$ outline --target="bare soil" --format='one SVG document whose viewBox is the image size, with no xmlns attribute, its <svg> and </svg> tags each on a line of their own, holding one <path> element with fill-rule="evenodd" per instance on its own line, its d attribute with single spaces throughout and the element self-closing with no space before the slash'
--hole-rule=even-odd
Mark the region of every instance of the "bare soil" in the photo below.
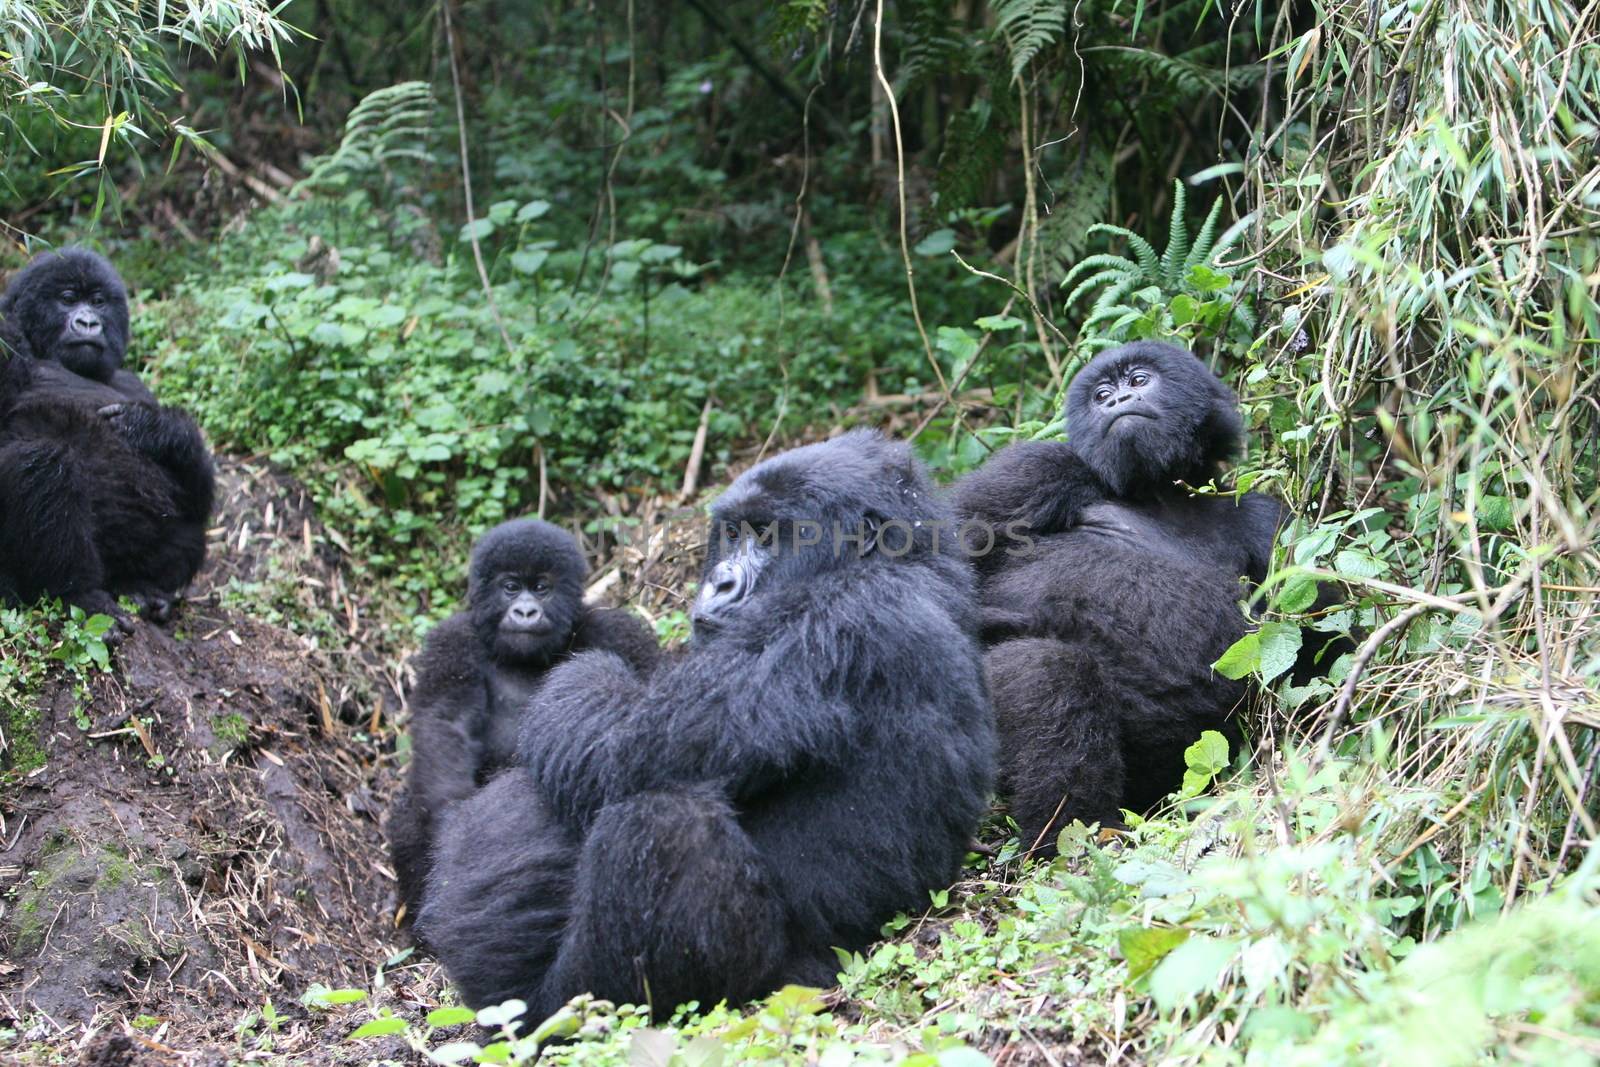
<svg viewBox="0 0 1600 1067">
<path fill-rule="evenodd" d="M 262 465 L 230 460 L 219 473 L 220 506 L 207 568 L 169 625 L 141 622 L 115 655 L 115 671 L 95 678 L 82 696 L 68 676 L 42 694 L 40 735 L 49 761 L 0 802 L 0 1024 L 49 1061 L 111 1064 L 205 1060 L 239 1050 L 235 1026 L 269 999 L 292 1020 L 300 993 L 312 983 L 366 987 L 377 965 L 404 944 L 393 925 L 393 883 L 380 831 L 381 814 L 396 778 L 387 718 L 399 709 L 397 671 L 362 647 L 358 607 L 300 489 Z M 261 615 L 298 625 L 307 617 L 325 620 L 300 634 Z"/>
</svg>

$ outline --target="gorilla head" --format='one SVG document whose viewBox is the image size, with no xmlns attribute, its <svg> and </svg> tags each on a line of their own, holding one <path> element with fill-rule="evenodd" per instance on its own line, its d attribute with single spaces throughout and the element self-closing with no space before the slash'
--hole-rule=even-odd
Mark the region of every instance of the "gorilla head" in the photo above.
<svg viewBox="0 0 1600 1067">
<path fill-rule="evenodd" d="M 588 572 L 587 564 L 573 538 L 558 527 L 534 518 L 505 522 L 483 536 L 473 550 L 469 574 L 469 600 L 472 623 L 482 645 L 497 662 L 529 667 L 546 662 L 566 648 L 582 604 L 583 582 Z"/>
<path fill-rule="evenodd" d="M 125 286 L 113 266 L 101 256 L 83 248 L 69 248 L 39 255 L 13 279 L 0 300 L 0 318 L 6 321 L 6 339 L 20 344 L 32 358 L 54 360 L 80 376 L 106 383 L 121 366 L 128 345 L 129 323 Z"/>
<path fill-rule="evenodd" d="M 1074 377 L 1068 392 L 1065 418 L 1072 448 L 1119 498 L 1138 496 L 1170 487 L 1175 479 L 1200 484 L 1215 476 L 1217 466 L 1237 451 L 1242 428 L 1236 395 L 1191 353 L 1168 344 L 1141 340 L 1099 353 Z"/>
<path fill-rule="evenodd" d="M 713 505 L 710 543 L 702 584 L 692 613 L 697 637 L 703 637 L 734 621 L 759 592 L 771 588 L 803 593 L 810 588 L 803 578 L 858 565 L 872 556 L 915 562 L 936 552 L 935 520 L 942 515 L 927 477 L 908 450 L 866 430 L 856 430 L 829 441 L 792 451 L 766 461 L 740 477 Z M 762 602 L 762 614 L 770 612 L 770 605 Z"/>
</svg>

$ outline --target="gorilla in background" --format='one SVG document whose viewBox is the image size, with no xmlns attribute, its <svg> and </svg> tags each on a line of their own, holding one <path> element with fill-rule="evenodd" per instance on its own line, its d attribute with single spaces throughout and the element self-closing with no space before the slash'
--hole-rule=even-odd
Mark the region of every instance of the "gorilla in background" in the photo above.
<svg viewBox="0 0 1600 1067">
<path fill-rule="evenodd" d="M 183 410 L 160 405 L 145 385 L 122 365 L 128 342 L 128 312 L 124 284 L 109 262 L 91 251 L 73 248 L 39 255 L 15 277 L 0 299 L 0 597 L 26 602 L 56 594 L 88 611 L 110 614 L 127 630 L 115 598 L 130 595 L 150 617 L 165 619 L 173 599 L 199 570 L 205 555 L 205 528 L 213 504 L 214 476 L 211 457 L 193 420 Z"/>
<path fill-rule="evenodd" d="M 925 907 L 928 892 L 951 884 L 987 803 L 994 771 L 994 731 L 983 682 L 970 567 L 932 528 L 949 513 L 908 448 L 865 430 L 771 458 L 740 477 L 713 505 L 710 545 L 688 650 L 644 679 L 612 653 L 583 653 L 552 672 L 523 719 L 523 767 L 506 772 L 445 816 L 419 924 L 468 1004 L 480 1006 L 519 996 L 540 1019 L 578 993 L 652 1005 L 660 1017 L 685 1001 L 745 1000 L 792 982 L 831 985 L 837 966 L 833 948 L 860 949 L 898 911 Z"/>
<path fill-rule="evenodd" d="M 1239 447 L 1242 430 L 1236 395 L 1192 354 L 1173 345 L 1138 341 L 1098 354 L 1072 380 L 1065 405 L 1069 442 L 1022 442 L 1004 448 L 954 488 L 954 504 L 961 520 L 1027 530 L 1031 545 L 1001 546 L 979 559 L 985 663 L 1000 735 L 1002 792 L 1008 795 L 1025 844 L 1051 854 L 1057 831 L 1075 820 L 1120 826 L 1120 809 L 1147 810 L 1181 785 L 1185 749 L 1207 729 L 1220 731 L 1236 746 L 1241 737 L 1232 715 L 1245 694 L 1244 684 L 1213 673 L 1210 665 L 1247 629 L 1240 578 L 1257 585 L 1265 577 L 1284 506 L 1261 494 L 1198 496 L 1176 482 L 1203 486 Z"/>
<path fill-rule="evenodd" d="M 525 519 L 503 523 L 485 534 L 474 547 L 469 568 L 468 608 L 433 628 L 417 661 L 417 682 L 410 696 L 412 751 L 406 786 L 393 805 L 388 836 L 406 915 L 414 919 L 423 890 L 433 829 L 439 814 L 449 805 L 472 794 L 496 772 L 515 763 L 521 712 L 549 669 L 578 650 L 597 649 L 618 653 L 634 670 L 650 671 L 659 655 L 657 640 L 645 624 L 627 611 L 590 607 L 582 601 L 588 566 L 572 535 L 544 521 Z"/>
</svg>

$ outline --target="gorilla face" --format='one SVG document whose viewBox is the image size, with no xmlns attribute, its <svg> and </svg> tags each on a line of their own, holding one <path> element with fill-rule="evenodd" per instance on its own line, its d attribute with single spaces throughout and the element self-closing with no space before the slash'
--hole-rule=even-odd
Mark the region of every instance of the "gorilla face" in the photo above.
<svg viewBox="0 0 1600 1067">
<path fill-rule="evenodd" d="M 473 625 L 486 652 L 497 662 L 526 666 L 540 666 L 566 647 L 582 603 L 582 585 L 588 567 L 572 538 L 559 528 L 538 520 L 518 520 L 497 527 L 482 538 L 475 549 L 470 570 L 469 599 Z"/>
<path fill-rule="evenodd" d="M 1136 342 L 1100 353 L 1077 374 L 1068 390 L 1067 417 L 1070 445 L 1118 497 L 1162 490 L 1178 479 L 1201 482 L 1211 478 L 1216 466 L 1236 450 L 1241 429 L 1236 396 L 1193 355 L 1174 346 L 1153 342 Z"/>
<path fill-rule="evenodd" d="M 0 316 L 12 321 L 36 359 L 59 361 L 63 366 L 82 377 L 104 382 L 122 365 L 128 342 L 128 314 L 125 289 L 119 275 L 103 257 L 83 249 L 71 248 L 37 257 L 12 281 L 0 303 Z"/>
<path fill-rule="evenodd" d="M 804 589 L 807 579 L 839 567 L 873 560 L 888 561 L 923 558 L 935 551 L 931 520 L 937 513 L 930 483 L 907 449 L 895 447 L 870 431 L 860 430 L 772 458 L 742 476 L 714 503 L 707 561 L 692 615 L 697 638 L 730 627 L 767 587 Z M 771 604 L 762 603 L 760 614 L 771 612 Z"/>
</svg>

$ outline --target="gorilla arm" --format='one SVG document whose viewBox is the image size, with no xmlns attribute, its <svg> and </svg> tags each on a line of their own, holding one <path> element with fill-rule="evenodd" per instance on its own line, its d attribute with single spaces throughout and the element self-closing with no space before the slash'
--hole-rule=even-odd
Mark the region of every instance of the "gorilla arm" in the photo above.
<svg viewBox="0 0 1600 1067">
<path fill-rule="evenodd" d="M 654 634 L 642 620 L 632 613 L 623 609 L 593 608 L 586 606 L 577 619 L 571 644 L 574 651 L 599 650 L 614 652 L 620 656 L 635 670 L 647 673 L 655 667 L 660 658 L 660 646 Z"/>
<path fill-rule="evenodd" d="M 476 773 L 483 758 L 482 723 L 488 712 L 488 692 L 482 673 L 482 651 L 468 615 L 462 613 L 445 620 L 430 633 L 423 654 L 416 687 L 413 693 L 412 758 L 408 781 L 413 800 L 430 818 L 448 804 L 472 794 L 476 787 Z"/>
<path fill-rule="evenodd" d="M 843 684 L 845 664 L 829 665 L 832 651 L 867 643 L 824 634 L 820 643 L 792 613 L 773 606 L 768 616 L 788 620 L 788 627 L 769 637 L 720 635 L 662 667 L 645 683 L 615 653 L 583 653 L 553 671 L 525 715 L 522 738 L 523 759 L 564 825 L 584 830 L 601 807 L 628 796 L 674 784 L 712 782 L 721 784 L 733 800 L 747 799 L 795 773 L 847 762 L 856 731 L 851 708 L 831 693 Z"/>
<path fill-rule="evenodd" d="M 166 469 L 179 488 L 183 518 L 202 523 L 209 517 L 214 503 L 215 477 L 212 459 L 194 419 L 180 409 L 158 405 L 143 384 L 123 371 L 112 380 L 129 400 L 109 404 L 99 409 L 99 414 L 117 430 L 130 445 Z"/>
<path fill-rule="evenodd" d="M 1073 527 L 1086 506 L 1108 497 L 1108 491 L 1085 463 L 1066 444 L 1059 442 L 1016 442 L 998 451 L 979 469 L 967 475 L 954 486 L 951 500 L 958 522 L 978 521 L 989 526 L 1002 550 L 1008 538 L 1015 535 L 1047 536 Z M 992 570 L 1007 558 L 1001 549 L 974 558 L 981 572 Z"/>
</svg>

